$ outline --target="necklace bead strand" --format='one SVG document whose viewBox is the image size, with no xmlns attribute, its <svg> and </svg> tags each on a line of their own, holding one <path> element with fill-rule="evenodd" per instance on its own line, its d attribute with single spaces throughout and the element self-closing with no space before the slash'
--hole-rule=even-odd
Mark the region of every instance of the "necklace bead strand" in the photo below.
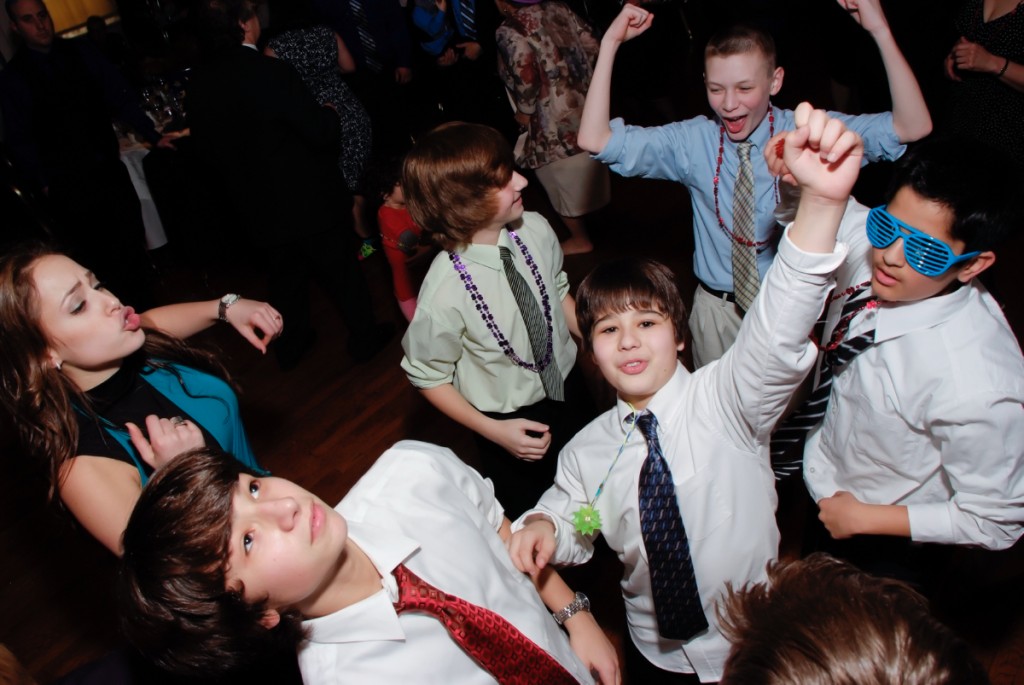
<svg viewBox="0 0 1024 685">
<path fill-rule="evenodd" d="M 509 230 L 508 234 L 516 244 L 530 270 L 541 297 L 541 303 L 547 329 L 547 343 L 544 357 L 536 363 L 527 362 L 516 353 L 511 344 L 499 328 L 490 309 L 468 271 L 467 267 L 458 254 L 449 251 L 449 257 L 465 288 L 485 324 L 506 356 L 518 366 L 527 370 L 539 373 L 549 365 L 553 357 L 553 325 L 549 295 L 538 266 L 526 246 L 514 231 Z"/>
<path fill-rule="evenodd" d="M 767 248 L 774 240 L 774 236 L 764 241 L 754 241 L 736 236 L 726 225 L 721 215 L 719 201 L 719 181 L 724 152 L 725 126 L 721 124 L 718 155 L 715 172 L 713 179 L 713 193 L 717 220 L 720 228 L 735 242 L 747 247 L 754 247 L 760 252 Z M 774 136 L 774 115 L 772 106 L 769 102 L 768 114 L 769 124 L 769 140 Z M 778 180 L 773 183 L 776 205 L 779 201 Z"/>
</svg>

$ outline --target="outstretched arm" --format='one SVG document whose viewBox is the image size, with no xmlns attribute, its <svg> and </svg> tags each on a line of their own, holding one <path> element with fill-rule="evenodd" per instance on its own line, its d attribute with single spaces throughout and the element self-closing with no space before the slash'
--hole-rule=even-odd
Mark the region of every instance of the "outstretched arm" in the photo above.
<svg viewBox="0 0 1024 685">
<path fill-rule="evenodd" d="M 156 329 L 179 338 L 187 338 L 211 326 L 218 321 L 219 300 L 173 304 L 152 309 L 140 315 L 144 327 Z M 238 300 L 226 310 L 227 321 L 247 340 L 256 348 L 265 354 L 269 342 L 280 335 L 283 330 L 283 319 L 276 309 L 266 303 L 242 298 Z"/>
<path fill-rule="evenodd" d="M 901 143 L 913 142 L 926 136 L 932 131 L 932 121 L 918 82 L 895 40 L 878 0 L 836 0 L 872 36 L 879 49 L 887 75 L 893 108 L 893 127 Z"/>
<path fill-rule="evenodd" d="M 611 81 L 614 59 L 618 49 L 622 43 L 639 35 L 649 28 L 653 20 L 653 14 L 638 6 L 627 3 L 608 29 L 601 42 L 601 46 L 590 87 L 587 93 L 577 141 L 581 148 L 595 154 L 602 151 L 611 136 L 610 122 L 610 101 Z"/>
</svg>

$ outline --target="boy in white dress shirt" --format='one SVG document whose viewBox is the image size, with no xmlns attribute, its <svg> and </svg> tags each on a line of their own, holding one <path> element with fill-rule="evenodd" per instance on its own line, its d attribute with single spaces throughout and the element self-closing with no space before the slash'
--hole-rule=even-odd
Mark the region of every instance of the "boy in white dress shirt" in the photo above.
<svg viewBox="0 0 1024 685">
<path fill-rule="evenodd" d="M 879 299 L 877 307 L 861 309 L 848 323 L 847 339 L 874 331 L 873 343 L 834 374 L 824 418 L 809 432 L 803 454 L 803 478 L 820 511 L 820 519 L 835 539 L 853 538 L 852 544 L 823 546 L 873 571 L 881 559 L 871 560 L 883 546 L 900 556 L 909 554 L 910 578 L 917 580 L 912 551 L 894 539 L 1006 549 L 1016 543 L 1024 529 L 1024 364 L 1019 345 L 998 304 L 976 277 L 994 264 L 996 245 L 1019 226 L 1020 178 L 1008 173 L 998 153 L 961 138 L 922 142 L 896 165 L 887 205 L 871 210 L 859 205 L 852 206 L 839 237 L 852 246 L 848 263 L 837 273 L 837 289 L 841 294 L 860 284 Z M 831 304 L 823 339 L 831 338 L 849 294 Z M 894 537 L 865 539 L 856 545 L 861 535 Z"/>
<path fill-rule="evenodd" d="M 797 130 L 787 135 L 784 156 L 803 188 L 800 208 L 779 247 L 779 255 L 742 325 L 736 344 L 719 360 L 690 374 L 676 358 L 685 337 L 685 311 L 670 271 L 653 262 L 635 260 L 599 267 L 582 283 L 577 295 L 577 316 L 583 336 L 606 380 L 617 389 L 619 403 L 580 432 L 560 454 L 555 484 L 515 525 L 509 552 L 519 569 L 534 574 L 549 564 L 582 564 L 590 558 L 598 531 L 626 566 L 622 586 L 630 634 L 626 666 L 632 683 L 718 681 L 730 646 L 717 627 L 715 605 L 729 581 L 735 586 L 765 580 L 766 564 L 777 556 L 779 534 L 774 520 L 776 498 L 767 445 L 773 426 L 817 355 L 807 336 L 832 285 L 832 275 L 847 253 L 834 239 L 863 155 L 861 140 L 839 121 L 803 103 L 796 111 Z M 658 570 L 651 567 L 651 548 L 645 532 L 644 475 L 656 449 L 649 449 L 644 416 L 654 414 L 658 442 L 674 486 L 667 503 L 675 501 L 685 530 L 696 595 L 688 608 L 704 626 L 681 636 L 667 629 L 656 599 Z"/>
<path fill-rule="evenodd" d="M 152 660 L 171 671 L 208 677 L 251 662 L 269 645 L 297 648 L 304 684 L 365 683 L 398 685 L 440 683 L 494 684 L 499 677 L 469 645 L 464 649 L 437 617 L 424 609 L 398 606 L 409 599 L 404 588 L 409 572 L 443 592 L 456 621 L 468 615 L 452 602 L 451 594 L 492 613 L 488 627 L 505 621 L 526 638 L 514 641 L 530 656 L 516 665 L 514 683 L 592 682 L 591 668 L 604 683 L 618 683 L 617 656 L 580 596 L 572 593 L 556 574 L 533 580 L 513 568 L 503 542 L 511 530 L 489 483 L 444 447 L 404 440 L 387 451 L 334 509 L 289 480 L 259 477 L 205 449 L 187 453 L 160 470 L 143 492 L 125 532 L 122 587 L 126 633 Z M 541 600 L 551 603 L 571 637 L 572 645 Z M 509 676 L 505 649 L 488 651 L 501 657 L 500 674 Z M 491 632 L 475 632 L 467 619 L 465 633 L 477 636 Z M 426 596 L 414 588 L 412 600 Z"/>
</svg>

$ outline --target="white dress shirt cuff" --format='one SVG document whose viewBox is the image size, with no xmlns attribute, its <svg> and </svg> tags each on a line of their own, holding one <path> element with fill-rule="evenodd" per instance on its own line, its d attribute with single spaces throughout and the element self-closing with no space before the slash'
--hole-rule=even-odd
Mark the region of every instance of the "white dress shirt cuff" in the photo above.
<svg viewBox="0 0 1024 685">
<path fill-rule="evenodd" d="M 790 240 L 789 233 L 793 223 L 789 223 L 786 228 L 778 248 L 778 257 L 784 259 L 786 263 L 799 272 L 810 275 L 831 275 L 845 260 L 849 250 L 847 245 L 837 240 L 832 252 L 828 253 L 807 252 L 801 249 Z"/>
<path fill-rule="evenodd" d="M 942 543 L 946 544 L 968 542 L 965 540 L 954 540 L 953 524 L 950 514 L 950 508 L 954 505 L 949 502 L 934 502 L 907 505 L 907 510 L 910 526 L 911 539 L 918 542 Z"/>
</svg>

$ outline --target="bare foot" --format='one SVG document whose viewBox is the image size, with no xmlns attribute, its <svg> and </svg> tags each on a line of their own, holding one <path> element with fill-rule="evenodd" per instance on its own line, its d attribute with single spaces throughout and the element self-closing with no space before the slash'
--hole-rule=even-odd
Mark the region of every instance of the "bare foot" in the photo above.
<svg viewBox="0 0 1024 685">
<path fill-rule="evenodd" d="M 577 237 L 571 237 L 560 244 L 564 255 L 583 254 L 593 251 L 593 245 L 589 239 Z"/>
</svg>

